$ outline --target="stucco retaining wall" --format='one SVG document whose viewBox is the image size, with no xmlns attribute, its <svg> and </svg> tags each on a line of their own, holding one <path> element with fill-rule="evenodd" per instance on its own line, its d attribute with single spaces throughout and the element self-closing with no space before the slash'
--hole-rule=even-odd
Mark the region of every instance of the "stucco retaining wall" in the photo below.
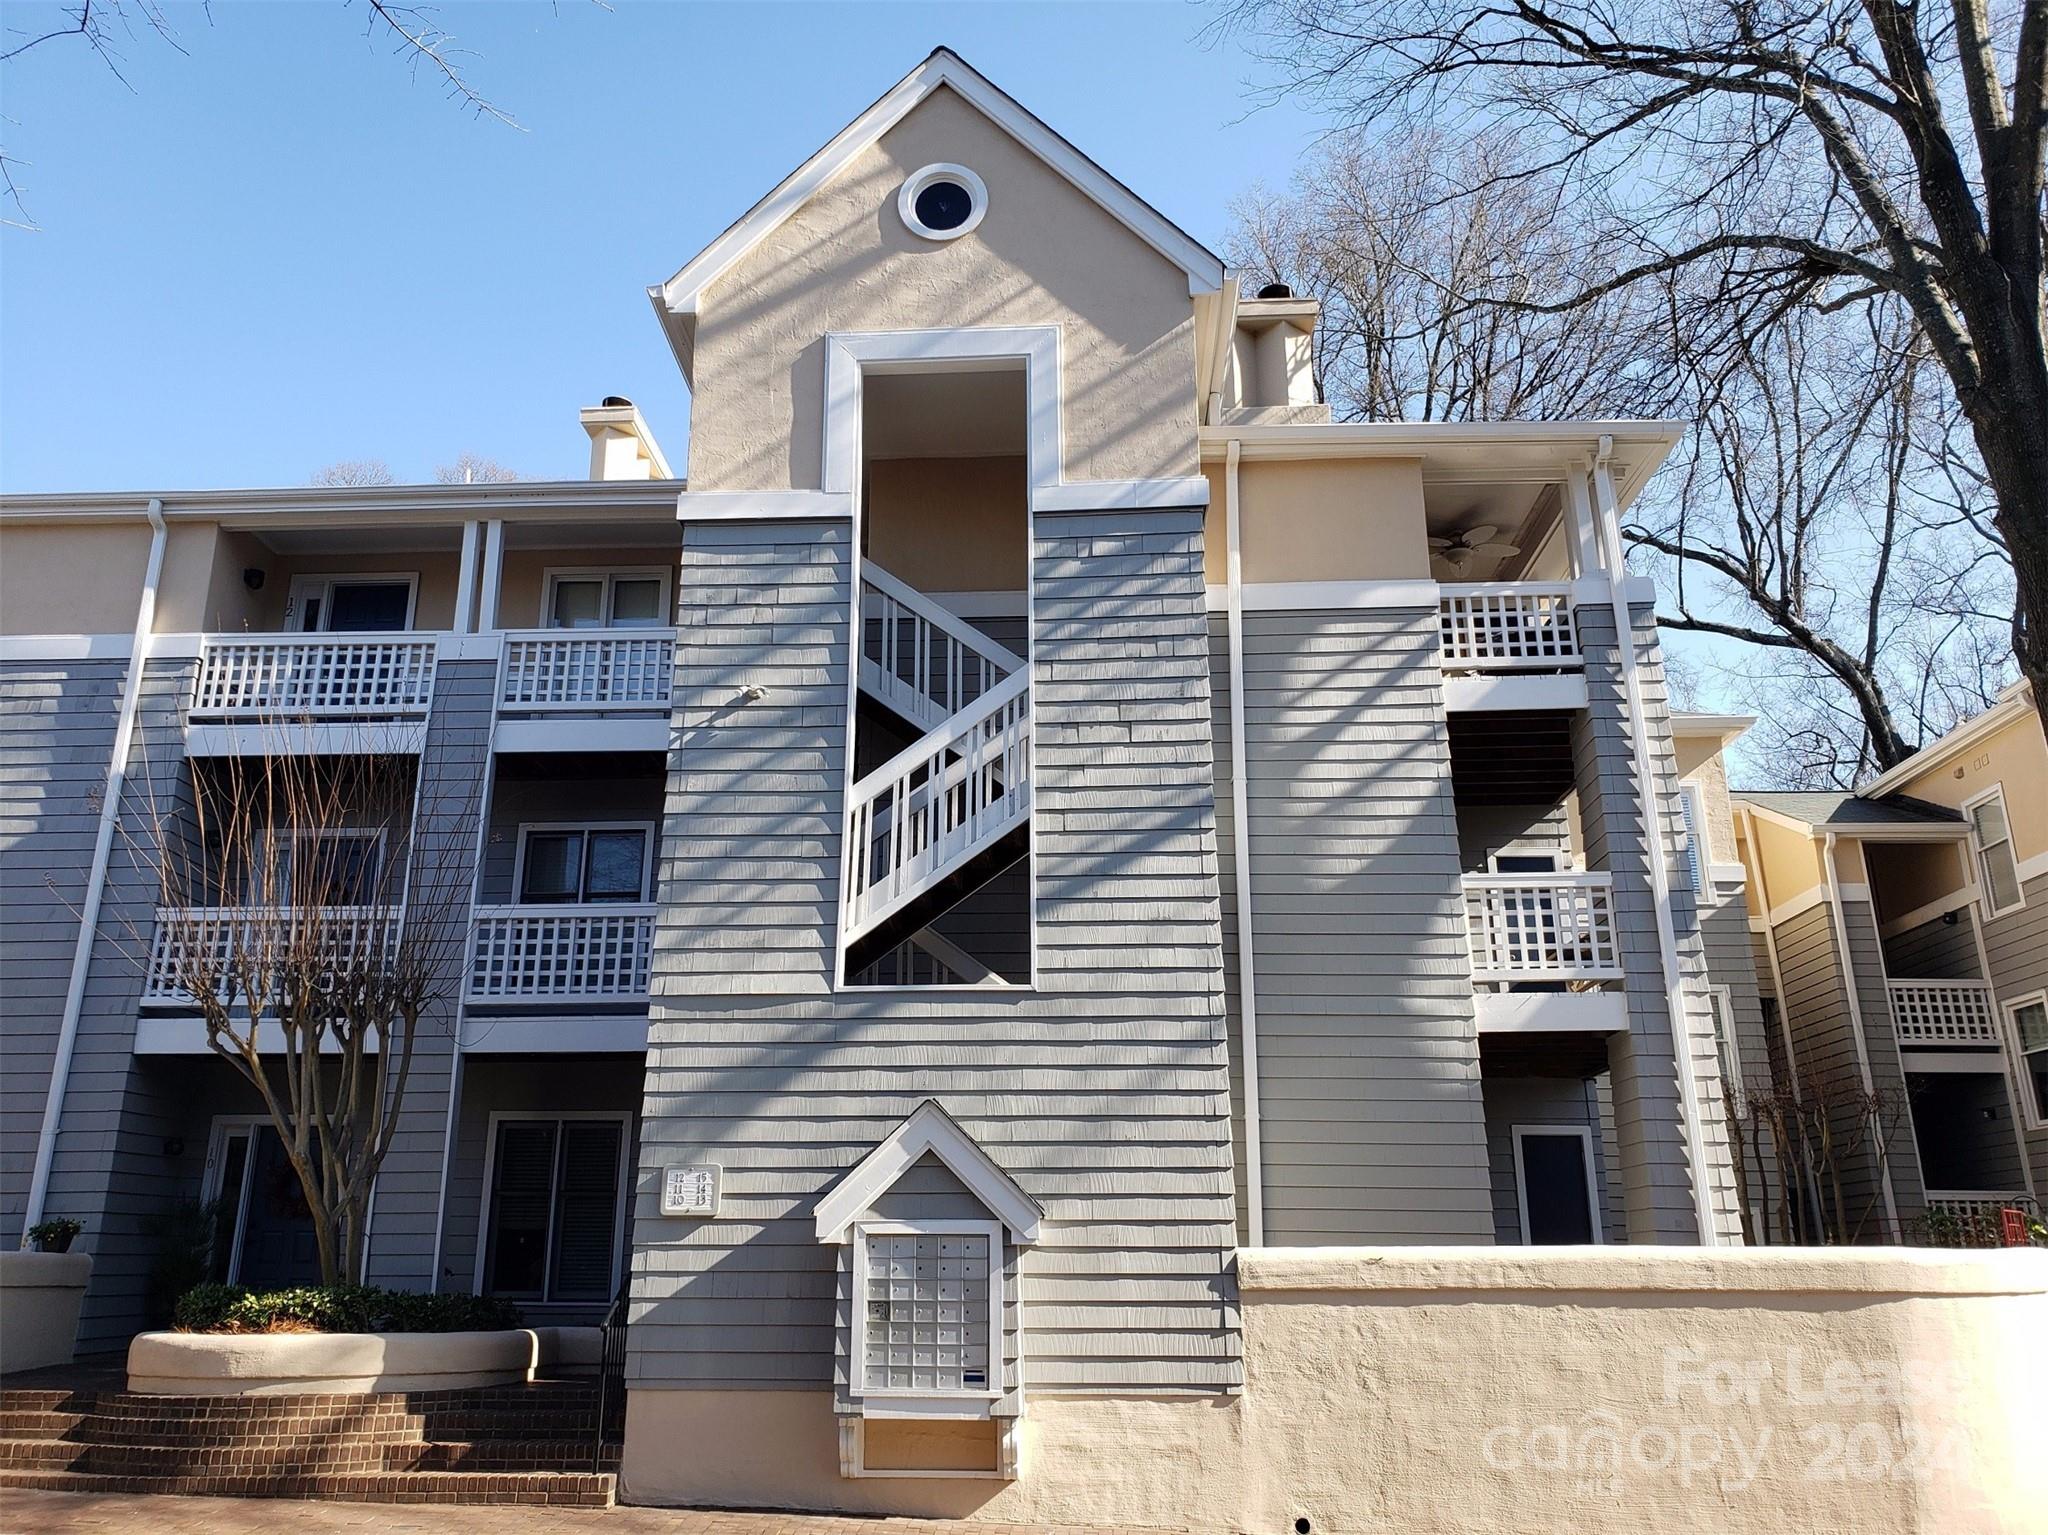
<svg viewBox="0 0 2048 1535">
<path fill-rule="evenodd" d="M 438 1333 L 229 1335 L 162 1332 L 138 1334 L 129 1345 L 128 1389 L 136 1393 L 189 1396 L 388 1392 L 453 1389 L 514 1383 L 528 1379 L 541 1358 L 540 1341 L 532 1330 Z"/>
<path fill-rule="evenodd" d="M 1238 1256 L 1247 1385 L 1240 1395 L 1167 1397 L 1031 1396 L 1017 1482 L 839 1477 L 829 1394 L 779 1391 L 631 1391 L 621 1488 L 627 1501 L 883 1511 L 1078 1525 L 1133 1524 L 1283 1533 L 1304 1517 L 1317 1535 L 1385 1529 L 1552 1530 L 1582 1535 L 1710 1525 L 1715 1531 L 2032 1532 L 2044 1527 L 2044 1493 L 2033 1466 L 2048 1428 L 2048 1377 L 2039 1367 L 2040 1340 L 2048 1334 L 2048 1254 L 1631 1249 L 1267 1249 Z"/>
<path fill-rule="evenodd" d="M 89 1254 L 0 1251 L 0 1370 L 12 1372 L 71 1362 L 74 1356 L 78 1320 L 93 1265 Z"/>
</svg>

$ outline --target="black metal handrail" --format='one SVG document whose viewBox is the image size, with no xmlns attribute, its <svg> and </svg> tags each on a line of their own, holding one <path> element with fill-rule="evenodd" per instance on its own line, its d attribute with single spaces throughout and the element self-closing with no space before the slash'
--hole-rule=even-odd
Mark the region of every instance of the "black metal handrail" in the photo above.
<svg viewBox="0 0 2048 1535">
<path fill-rule="evenodd" d="M 624 1373 L 626 1350 L 626 1324 L 630 1285 L 630 1281 L 622 1285 L 608 1308 L 601 1328 L 602 1338 L 592 1455 L 592 1472 L 603 1471 L 606 1447 L 622 1438 L 625 1400 Z"/>
</svg>

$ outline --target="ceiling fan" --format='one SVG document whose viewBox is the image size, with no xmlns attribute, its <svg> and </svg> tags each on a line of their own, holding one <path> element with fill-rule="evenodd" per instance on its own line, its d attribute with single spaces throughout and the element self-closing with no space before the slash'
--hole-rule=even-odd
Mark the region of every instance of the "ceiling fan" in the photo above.
<svg viewBox="0 0 2048 1535">
<path fill-rule="evenodd" d="M 1449 538 L 1433 537 L 1428 539 L 1432 561 L 1449 567 L 1453 572 L 1462 571 L 1476 555 L 1498 558 L 1510 558 L 1520 553 L 1520 546 L 1494 540 L 1499 528 L 1490 524 L 1481 524 Z"/>
</svg>

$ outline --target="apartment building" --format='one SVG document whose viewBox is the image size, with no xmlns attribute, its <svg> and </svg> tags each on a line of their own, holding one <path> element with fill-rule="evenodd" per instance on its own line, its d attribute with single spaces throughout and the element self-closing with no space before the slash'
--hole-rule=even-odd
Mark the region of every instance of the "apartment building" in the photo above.
<svg viewBox="0 0 2048 1535">
<path fill-rule="evenodd" d="M 1844 1168 L 1851 1201 L 1871 1211 L 1866 1240 L 1956 1239 L 1956 1222 L 1987 1222 L 2009 1207 L 2036 1213 L 2048 1161 L 2048 751 L 2026 684 L 2010 688 L 1993 708 L 1957 728 L 1854 794 L 1738 794 L 1735 831 L 1748 882 L 1757 979 L 1770 1014 L 1769 1042 L 1788 1088 L 1865 1095 L 1886 1103 L 1884 1155 L 1869 1136 Z"/>
<path fill-rule="evenodd" d="M 0 689 L 6 696 L 4 1234 L 45 1213 L 79 1216 L 97 1261 L 86 1342 L 116 1345 L 146 1314 L 152 1212 L 179 1196 L 223 1200 L 226 1276 L 257 1284 L 306 1277 L 310 1248 L 272 1132 L 165 974 L 161 884 L 131 829 L 148 804 L 190 804 L 240 765 L 281 753 L 398 762 L 414 792 L 402 836 L 299 854 L 464 886 L 463 915 L 374 1198 L 365 1277 L 376 1283 L 509 1294 L 538 1317 L 591 1318 L 629 1289 L 627 1485 L 653 1501 L 699 1496 L 710 1468 L 855 1507 L 840 1478 L 1017 1474 L 1020 1423 L 1068 1398 L 1128 1399 L 1130 1412 L 1197 1412 L 1243 1387 L 1234 1255 L 1259 1246 L 1740 1241 L 1722 1078 L 1767 1054 L 1747 935 L 1762 885 L 1744 881 L 1719 752 L 1744 721 L 1671 718 L 1649 586 L 1624 571 L 1618 521 L 1680 436 L 1674 423 L 1336 424 L 1314 396 L 1314 303 L 1245 280 L 956 56 L 939 49 L 649 297 L 693 394 L 686 482 L 625 401 L 585 410 L 592 478 L 572 483 L 19 497 L 0 503 Z"/>
</svg>

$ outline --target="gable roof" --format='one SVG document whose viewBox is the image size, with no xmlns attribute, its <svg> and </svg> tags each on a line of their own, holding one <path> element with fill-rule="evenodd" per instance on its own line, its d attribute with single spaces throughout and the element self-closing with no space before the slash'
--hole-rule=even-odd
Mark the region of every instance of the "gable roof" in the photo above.
<svg viewBox="0 0 2048 1535">
<path fill-rule="evenodd" d="M 909 1168 L 927 1154 L 935 1155 L 1004 1224 L 1018 1243 L 1036 1242 L 1042 1209 L 934 1099 L 927 1099 L 858 1163 L 820 1201 L 815 1212 L 817 1236 L 822 1243 L 846 1242 L 854 1220 L 897 1182 Z"/>
<path fill-rule="evenodd" d="M 1851 792 L 1739 791 L 1733 796 L 1738 803 L 1750 804 L 1818 830 L 1838 830 L 1878 826 L 1935 826 L 1960 832 L 1964 819 L 1955 811 L 1907 796 L 1893 795 L 1872 799 Z"/>
<path fill-rule="evenodd" d="M 802 207 L 814 194 L 941 86 L 949 87 L 1048 166 L 1187 274 L 1190 295 L 1218 290 L 1224 279 L 1223 262 L 948 48 L 940 46 L 670 278 L 647 291 L 680 357 L 687 357 L 695 315 L 703 292 Z"/>
</svg>

